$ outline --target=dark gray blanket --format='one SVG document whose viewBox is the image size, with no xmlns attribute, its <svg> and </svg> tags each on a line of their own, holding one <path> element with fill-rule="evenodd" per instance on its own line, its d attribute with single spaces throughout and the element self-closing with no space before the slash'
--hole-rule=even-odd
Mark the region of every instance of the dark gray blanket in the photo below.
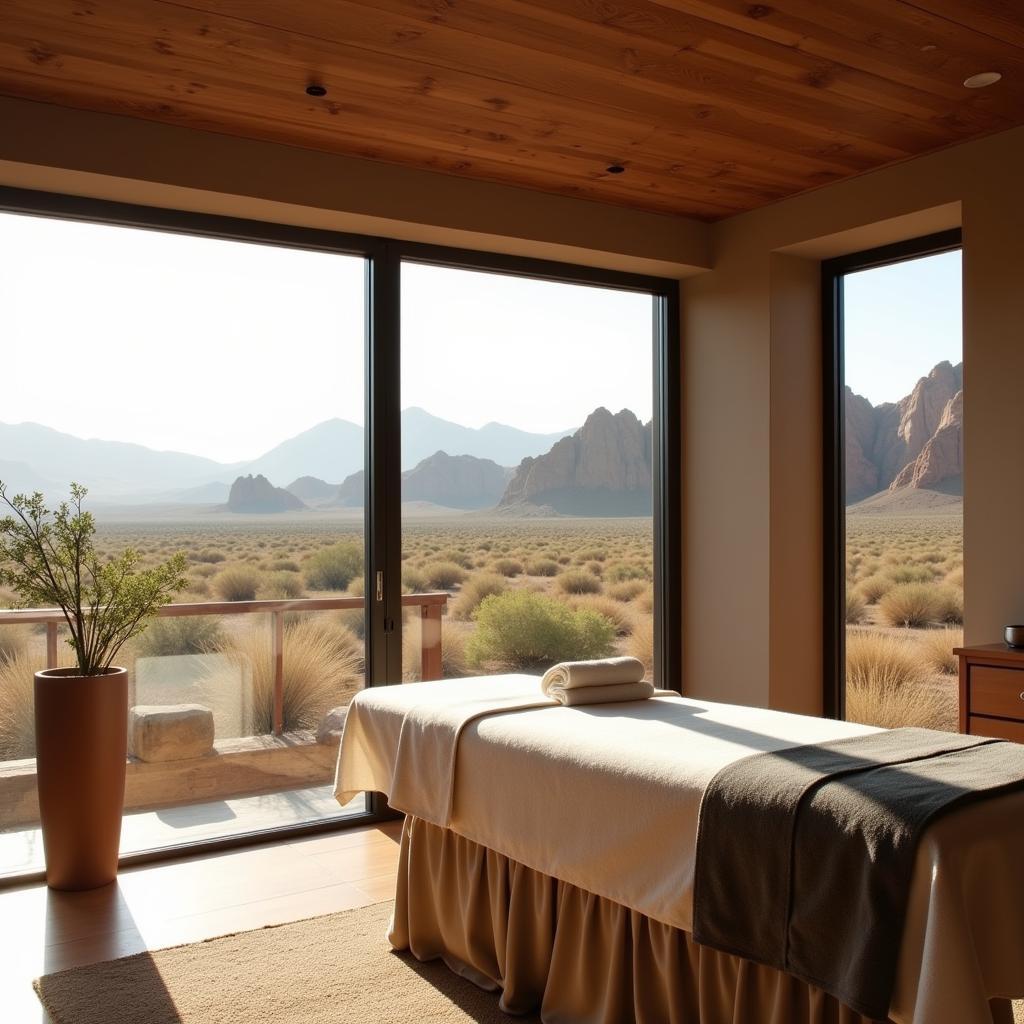
<svg viewBox="0 0 1024 1024">
<path fill-rule="evenodd" d="M 938 816 L 968 801 L 1024 787 L 1024 746 L 991 739 L 908 728 L 754 755 L 732 763 L 715 776 L 702 798 L 697 837 L 694 898 L 694 938 L 700 943 L 789 972 L 822 989 L 865 1016 L 884 1021 L 891 1001 L 916 848 L 926 825 Z"/>
</svg>

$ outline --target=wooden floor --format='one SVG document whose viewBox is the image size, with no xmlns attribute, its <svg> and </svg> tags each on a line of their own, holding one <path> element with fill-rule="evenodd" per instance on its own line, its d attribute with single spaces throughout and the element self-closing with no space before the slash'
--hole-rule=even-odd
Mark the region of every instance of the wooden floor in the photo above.
<svg viewBox="0 0 1024 1024">
<path fill-rule="evenodd" d="M 11 1024 L 49 1024 L 30 985 L 34 977 L 73 966 L 367 905 L 394 896 L 401 822 L 368 827 L 137 868 L 123 872 L 116 884 L 89 893 L 52 893 L 43 884 L 0 890 L 0 1019 Z"/>
</svg>

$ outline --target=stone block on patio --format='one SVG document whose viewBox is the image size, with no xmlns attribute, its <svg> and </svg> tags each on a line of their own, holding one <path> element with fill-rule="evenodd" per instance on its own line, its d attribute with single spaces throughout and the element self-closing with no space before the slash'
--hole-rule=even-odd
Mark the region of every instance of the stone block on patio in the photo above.
<svg viewBox="0 0 1024 1024">
<path fill-rule="evenodd" d="M 336 707 L 325 714 L 318 727 L 316 739 L 319 744 L 330 745 L 339 745 L 347 716 L 348 707 Z"/>
<path fill-rule="evenodd" d="M 129 723 L 129 738 L 132 753 L 142 762 L 163 762 L 193 759 L 212 753 L 214 740 L 214 719 L 211 709 L 199 704 L 162 705 L 137 705 L 131 709 Z"/>
</svg>

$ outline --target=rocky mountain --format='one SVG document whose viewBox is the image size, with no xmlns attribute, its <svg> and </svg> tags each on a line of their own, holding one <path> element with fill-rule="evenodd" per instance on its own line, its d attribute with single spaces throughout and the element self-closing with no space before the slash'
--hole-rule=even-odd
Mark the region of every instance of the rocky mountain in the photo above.
<svg viewBox="0 0 1024 1024">
<path fill-rule="evenodd" d="M 631 411 L 624 409 L 615 415 L 603 407 L 592 412 L 578 432 L 556 442 L 546 455 L 522 460 L 499 503 L 501 511 L 529 510 L 544 506 L 562 514 L 603 516 L 650 515 L 652 510 L 652 440 L 650 424 L 645 426 Z"/>
<path fill-rule="evenodd" d="M 885 403 L 876 407 L 847 387 L 845 396 L 846 476 L 847 503 L 851 504 L 881 491 L 906 487 L 955 489 L 959 486 L 963 462 L 962 429 L 963 379 L 962 364 L 954 365 L 944 361 L 935 366 L 928 375 L 919 380 L 910 394 L 897 403 Z"/>
<path fill-rule="evenodd" d="M 268 514 L 297 510 L 306 507 L 301 500 L 283 488 L 275 487 L 263 475 L 239 476 L 231 486 L 227 506 L 228 511 L 236 513 L 245 513 Z"/>
<path fill-rule="evenodd" d="M 424 502 L 449 508 L 468 509 L 490 508 L 498 503 L 513 472 L 490 460 L 467 455 L 449 455 L 443 451 L 437 451 L 402 474 L 402 502 Z M 364 499 L 364 473 L 360 471 L 347 478 L 337 490 L 332 504 L 348 507 L 362 507 Z"/>
</svg>

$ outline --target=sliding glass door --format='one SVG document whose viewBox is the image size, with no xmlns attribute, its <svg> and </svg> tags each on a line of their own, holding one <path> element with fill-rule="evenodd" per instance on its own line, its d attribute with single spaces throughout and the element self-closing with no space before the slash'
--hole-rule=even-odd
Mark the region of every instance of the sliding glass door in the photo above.
<svg viewBox="0 0 1024 1024">
<path fill-rule="evenodd" d="M 86 486 L 101 554 L 135 550 L 145 567 L 185 553 L 187 584 L 117 659 L 130 670 L 130 736 L 122 856 L 235 842 L 271 831 L 307 831 L 370 818 L 387 810 L 372 793 L 339 808 L 331 784 L 348 702 L 361 686 L 509 671 L 537 672 L 556 660 L 631 652 L 661 685 L 679 688 L 677 284 L 657 278 L 0 188 L 0 335 L 4 340 L 5 405 L 0 414 L 0 478 L 9 496 L 40 491 L 51 508 L 67 496 L 72 481 Z M 41 871 L 32 692 L 33 672 L 71 659 L 59 611 L 25 607 L 15 592 L 0 591 L 0 877 Z"/>
<path fill-rule="evenodd" d="M 364 679 L 364 513 L 338 500 L 341 481 L 362 472 L 364 460 L 365 261 L 361 256 L 88 222 L 0 213 L 0 335 L 4 340 L 5 395 L 0 430 L 0 477 L 9 495 L 41 491 L 50 507 L 66 497 L 72 480 L 86 487 L 102 556 L 134 548 L 145 567 L 183 551 L 188 559 L 187 586 L 116 659 L 130 671 L 131 728 L 122 852 L 126 854 L 331 819 L 366 810 L 363 797 L 341 809 L 332 795 L 336 739 L 345 707 Z M 73 656 L 57 611 L 0 612 L 0 790 L 0 873 L 40 869 L 31 676 L 46 664 L 70 665 Z M 0 609 L 17 606 L 17 594 L 0 591 Z"/>
<path fill-rule="evenodd" d="M 655 642 L 654 474 L 654 298 L 648 294 L 406 261 L 401 268 L 402 583 L 407 592 L 429 591 L 437 603 L 404 610 L 402 670 L 405 681 L 506 672 L 540 673 L 554 662 L 626 654 L 637 656 L 653 678 Z"/>
<path fill-rule="evenodd" d="M 957 662 L 952 650 L 963 642 L 963 376 L 961 321 L 961 257 L 958 232 L 891 249 L 860 254 L 826 266 L 826 295 L 833 300 L 836 364 L 834 467 L 841 485 L 833 494 L 833 541 L 836 649 L 842 653 L 833 663 L 839 684 L 837 703 L 848 719 L 886 727 L 910 725 L 957 730 Z"/>
</svg>

